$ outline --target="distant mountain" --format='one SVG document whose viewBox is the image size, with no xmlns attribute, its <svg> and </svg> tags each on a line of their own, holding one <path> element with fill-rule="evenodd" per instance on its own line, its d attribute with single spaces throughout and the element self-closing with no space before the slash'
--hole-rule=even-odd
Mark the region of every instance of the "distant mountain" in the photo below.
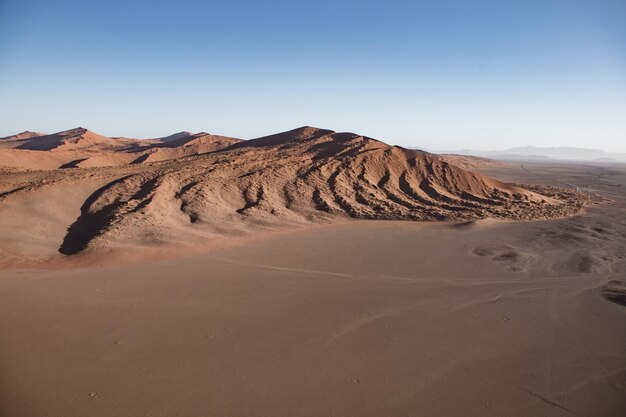
<svg viewBox="0 0 626 417">
<path fill-rule="evenodd" d="M 467 149 L 445 152 L 451 153 L 491 158 L 501 160 L 544 160 L 548 159 L 561 160 L 615 162 L 626 162 L 626 153 L 610 153 L 597 149 L 593 149 L 570 147 L 542 147 L 527 146 L 523 147 L 516 147 L 498 151 L 474 151 Z"/>
</svg>

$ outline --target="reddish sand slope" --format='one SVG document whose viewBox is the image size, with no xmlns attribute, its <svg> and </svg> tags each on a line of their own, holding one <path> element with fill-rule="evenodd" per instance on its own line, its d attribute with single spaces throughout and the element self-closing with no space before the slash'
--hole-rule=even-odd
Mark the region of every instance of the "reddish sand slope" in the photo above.
<svg viewBox="0 0 626 417">
<path fill-rule="evenodd" d="M 239 142 L 238 139 L 212 135 L 203 132 L 196 134 L 181 132 L 162 138 L 140 140 L 121 137 L 112 138 L 100 135 L 80 127 L 49 135 L 27 132 L 4 138 L 0 142 L 0 167 L 36 170 L 48 170 L 60 168 L 97 167 L 124 165 L 133 163 L 152 162 L 215 151 Z"/>
<path fill-rule="evenodd" d="M 0 171 L 0 360 L 0 415 L 14 417 L 324 416 L 329 417 L 427 416 L 542 417 L 585 416 L 623 417 L 626 406 L 626 302 L 626 165 L 537 163 L 488 169 L 491 174 L 511 182 L 575 185 L 613 203 L 589 206 L 577 215 L 550 221 L 515 222 L 486 220 L 451 224 L 361 220 L 338 222 L 349 215 L 335 199 L 356 215 L 376 209 L 354 196 L 372 194 L 380 200 L 386 192 L 413 205 L 421 177 L 439 187 L 455 189 L 453 177 L 465 177 L 476 195 L 485 186 L 505 195 L 498 182 L 437 162 L 433 155 L 398 150 L 367 138 L 312 131 L 298 131 L 197 157 L 121 167 L 14 172 Z M 215 245 L 137 249 L 133 243 L 153 244 L 170 232 L 169 242 L 190 242 L 202 236 Z M 270 221 L 293 220 L 300 216 L 310 225 L 324 216 L 330 224 L 278 232 L 268 227 Z M 518 215 L 531 206 L 552 216 L 551 205 L 535 203 L 534 194 L 529 201 L 501 198 Z M 86 238 L 86 252 L 68 257 L 57 252 L 60 245 L 70 249 L 70 235 Z M 315 209 L 312 186 L 319 188 L 319 197 L 335 208 L 332 212 Z M 257 185 L 263 185 L 262 199 L 244 209 L 246 186 L 254 199 Z M 1 257 L 21 253 L 21 268 L 6 268 Z M 554 201 L 572 198 L 572 208 L 577 206 L 576 194 L 552 191 Z M 238 231 L 251 233 L 239 239 L 215 239 Z M 379 213 L 383 214 L 397 203 L 390 197 Z M 377 173 L 389 169 L 388 179 L 381 183 Z M 398 179 L 403 173 L 413 192 Z M 26 263 L 27 256 L 46 261 Z M 124 248 L 113 253 L 114 242 Z M 193 224 L 188 214 L 199 214 Z M 438 203 L 433 207 L 451 214 Z"/>
<path fill-rule="evenodd" d="M 0 138 L 0 141 L 11 141 L 15 140 L 28 139 L 40 136 L 44 136 L 46 134 L 42 133 L 29 131 L 26 131 L 10 136 Z"/>
<path fill-rule="evenodd" d="M 343 221 L 350 218 L 389 220 L 469 220 L 489 217 L 507 219 L 555 218 L 571 214 L 580 209 L 584 200 L 583 194 L 553 188 L 512 185 L 456 167 L 429 153 L 405 149 L 352 133 L 341 133 L 309 127 L 304 127 L 279 134 L 234 144 L 222 150 L 149 164 L 134 164 L 115 167 L 7 175 L 0 193 L 0 212 L 6 219 L 21 215 L 22 199 L 31 199 L 30 206 L 45 192 L 47 202 L 79 189 L 89 192 L 77 207 L 69 204 L 60 226 L 63 236 L 56 236 L 57 248 L 62 254 L 73 254 L 89 249 L 209 241 L 219 237 L 247 234 L 261 229 Z M 189 137 L 181 147 L 163 147 L 150 154 L 204 146 L 202 140 L 230 142 L 228 138 L 199 135 Z M 26 231 L 17 229 L 16 233 L 24 235 Z"/>
<path fill-rule="evenodd" d="M 508 166 L 509 163 L 481 157 L 467 155 L 449 154 L 439 154 L 440 158 L 452 164 L 467 170 L 474 170 L 486 168 L 503 167 Z"/>
</svg>

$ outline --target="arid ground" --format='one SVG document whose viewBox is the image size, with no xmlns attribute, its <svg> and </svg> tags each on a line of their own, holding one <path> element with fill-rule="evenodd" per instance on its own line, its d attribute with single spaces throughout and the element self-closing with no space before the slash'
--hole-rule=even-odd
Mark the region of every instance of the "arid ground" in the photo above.
<svg viewBox="0 0 626 417">
<path fill-rule="evenodd" d="M 624 416 L 626 404 L 626 166 L 578 164 L 498 164 L 483 167 L 481 177 L 426 156 L 360 137 L 321 138 L 316 130 L 314 143 L 288 161 L 281 152 L 304 145 L 257 139 L 255 147 L 270 146 L 262 158 L 275 161 L 271 171 L 252 163 L 241 172 L 240 164 L 218 153 L 193 158 L 195 172 L 184 162 L 43 171 L 7 171 L 1 174 L 0 207 L 0 416 L 275 416 Z M 235 141 L 231 153 L 245 160 L 251 151 Z M 216 180 L 238 191 L 235 198 L 213 188 Z M 422 165 L 429 173 L 418 183 Z M 298 171 L 312 163 L 316 171 Z M 271 187 L 279 182 L 281 194 Z"/>
</svg>

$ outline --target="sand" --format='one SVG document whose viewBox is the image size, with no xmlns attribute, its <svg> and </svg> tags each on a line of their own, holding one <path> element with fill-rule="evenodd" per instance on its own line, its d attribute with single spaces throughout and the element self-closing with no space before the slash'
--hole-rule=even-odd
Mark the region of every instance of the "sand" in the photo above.
<svg viewBox="0 0 626 417">
<path fill-rule="evenodd" d="M 556 218 L 574 214 L 589 202 L 590 196 L 573 190 L 548 186 L 514 184 L 460 168 L 430 153 L 388 145 L 380 141 L 353 133 L 341 133 L 310 127 L 302 128 L 252 140 L 231 143 L 216 136 L 210 136 L 212 144 L 224 144 L 219 149 L 157 162 L 85 169 L 75 167 L 59 170 L 6 174 L 0 187 L 0 225 L 5 231 L 0 240 L 0 263 L 27 261 L 33 257 L 46 262 L 50 260 L 47 255 L 58 249 L 58 256 L 117 250 L 127 251 L 129 247 L 155 247 L 174 244 L 196 246 L 228 238 L 284 229 L 343 222 L 351 219 L 437 221 L 468 221 L 487 218 L 522 220 Z M 59 219 L 53 227 L 64 227 L 68 231 L 59 234 L 44 252 L 30 250 L 33 241 L 41 241 L 41 228 L 22 227 L 23 224 L 48 226 L 49 222 Z M 50 201 L 63 201 L 76 195 L 80 189 L 81 204 L 66 204 L 48 216 L 22 210 L 35 204 L 45 206 Z M 185 137 L 183 145 L 170 141 L 149 155 L 197 147 L 206 134 Z M 86 196 L 81 190 L 92 191 Z"/>
<path fill-rule="evenodd" d="M 258 188 L 246 192 L 245 184 L 264 185 L 263 195 L 273 195 L 269 185 L 289 183 L 294 167 L 266 169 L 246 158 L 263 148 L 264 161 L 299 162 L 311 154 L 285 150 L 304 145 L 274 137 L 260 139 L 253 148 L 235 144 L 229 164 L 215 153 L 150 164 L 103 168 L 1 173 L 0 209 L 0 415 L 13 416 L 416 416 L 559 416 L 563 415 L 622 416 L 626 409 L 626 222 L 626 167 L 617 165 L 527 164 L 520 166 L 484 166 L 481 175 L 441 164 L 448 180 L 456 175 L 464 181 L 451 184 L 431 176 L 434 185 L 462 202 L 453 190 L 462 183 L 479 196 L 497 189 L 513 211 L 539 220 L 511 221 L 522 216 L 499 216 L 490 204 L 471 201 L 490 216 L 451 216 L 444 222 L 377 220 L 367 213 L 402 213 L 402 209 L 378 212 L 355 197 L 363 178 L 375 178 L 377 157 L 398 171 L 389 177 L 397 184 L 405 171 L 419 179 L 418 160 L 440 165 L 436 157 L 396 150 L 359 136 L 346 138 L 359 149 L 348 161 L 364 162 L 365 174 L 352 176 L 344 164 L 342 190 L 319 191 L 338 210 L 319 210 L 298 194 L 288 210 L 282 198 L 259 198 Z M 94 236 L 79 250 L 60 253 L 72 228 L 87 228 Z M 183 178 L 207 181 L 191 200 L 177 199 Z M 328 178 L 318 174 L 295 189 L 327 185 Z M 431 196 L 434 208 L 443 214 L 456 213 Z M 201 210 L 198 203 L 217 195 L 220 203 Z M 568 200 L 579 205 L 574 212 L 557 212 Z M 227 177 L 230 192 L 210 188 Z M 341 195 L 356 216 L 342 209 L 335 197 Z M 585 202 L 567 183 L 596 200 Z M 109 204 L 116 217 L 98 216 Z M 519 193 L 529 198 L 508 199 L 504 193 Z M 401 193 L 382 184 L 377 192 Z M 271 213 L 278 201 L 283 209 L 278 215 Z M 210 164 L 222 163 L 211 176 Z"/>
<path fill-rule="evenodd" d="M 473 171 L 487 168 L 504 167 L 517 165 L 516 163 L 510 162 L 506 162 L 482 157 L 456 154 L 439 154 L 440 157 L 447 162 L 467 170 Z"/>
<path fill-rule="evenodd" d="M 0 139 L 0 168 L 9 168 L 25 170 L 53 170 L 61 168 L 85 168 L 119 166 L 131 164 L 139 164 L 176 158 L 210 152 L 227 147 L 240 141 L 239 139 L 215 135 L 203 132 L 195 134 L 188 132 L 181 132 L 164 137 L 151 139 L 137 139 L 121 137 L 109 137 L 101 135 L 81 127 L 48 135 L 29 131 Z"/>
</svg>

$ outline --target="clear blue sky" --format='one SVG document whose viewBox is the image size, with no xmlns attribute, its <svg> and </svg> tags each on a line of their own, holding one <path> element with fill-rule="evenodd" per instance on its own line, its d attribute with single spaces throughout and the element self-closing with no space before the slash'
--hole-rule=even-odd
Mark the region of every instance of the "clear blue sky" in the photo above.
<svg viewBox="0 0 626 417">
<path fill-rule="evenodd" d="M 305 125 L 362 133 L 395 144 L 433 149 L 500 149 L 518 145 L 595 147 L 611 151 L 626 151 L 626 0 L 402 1 L 108 1 L 0 0 L 0 137 L 25 130 L 53 132 L 80 125 L 110 136 L 155 137 L 182 130 L 201 131 L 250 138 Z"/>
</svg>

